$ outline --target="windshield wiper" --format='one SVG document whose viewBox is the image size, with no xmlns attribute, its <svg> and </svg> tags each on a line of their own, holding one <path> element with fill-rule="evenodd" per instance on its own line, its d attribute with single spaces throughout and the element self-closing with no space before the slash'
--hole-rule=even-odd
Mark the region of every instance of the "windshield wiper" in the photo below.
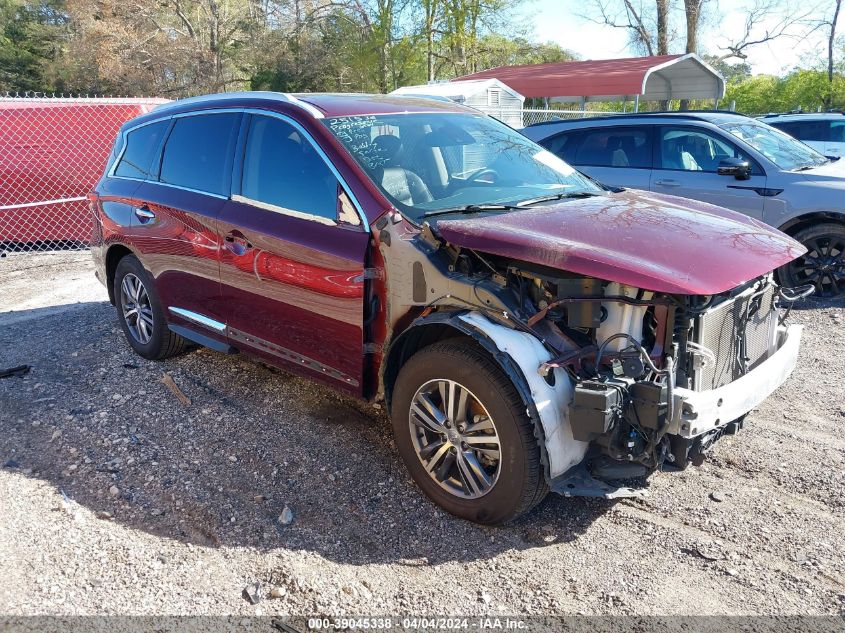
<svg viewBox="0 0 845 633">
<path fill-rule="evenodd" d="M 599 196 L 604 195 L 598 192 L 582 191 L 577 191 L 575 192 L 571 192 L 561 193 L 524 200 L 516 203 L 516 207 L 520 208 L 544 202 L 566 199 L 583 198 Z"/>
<path fill-rule="evenodd" d="M 471 204 L 462 207 L 458 207 L 443 209 L 433 210 L 423 213 L 422 217 L 429 217 L 451 213 L 472 213 L 488 211 L 507 210 L 515 210 L 521 207 L 509 204 Z"/>
</svg>

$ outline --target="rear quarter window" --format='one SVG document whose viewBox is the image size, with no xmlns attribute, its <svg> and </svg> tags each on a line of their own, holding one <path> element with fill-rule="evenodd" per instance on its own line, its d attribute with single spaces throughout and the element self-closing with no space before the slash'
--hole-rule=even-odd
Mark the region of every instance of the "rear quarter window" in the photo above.
<svg viewBox="0 0 845 633">
<path fill-rule="evenodd" d="M 231 172 L 231 164 L 241 114 L 233 113 L 210 113 L 177 118 L 166 142 L 162 162 L 160 178 L 161 182 L 200 191 L 221 195 L 228 195 Z"/>
<path fill-rule="evenodd" d="M 169 120 L 164 120 L 139 127 L 126 134 L 126 146 L 113 174 L 117 176 L 130 178 L 149 179 L 152 174 L 152 163 L 169 125 Z"/>
</svg>

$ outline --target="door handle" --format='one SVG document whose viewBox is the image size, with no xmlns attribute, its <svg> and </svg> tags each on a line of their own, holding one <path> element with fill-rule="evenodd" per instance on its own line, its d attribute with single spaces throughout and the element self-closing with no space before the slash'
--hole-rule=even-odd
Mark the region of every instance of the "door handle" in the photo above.
<svg viewBox="0 0 845 633">
<path fill-rule="evenodd" d="M 155 219 L 156 215 L 150 210 L 148 206 L 144 205 L 144 206 L 134 208 L 134 212 L 139 221 L 143 224 L 147 223 Z"/>
<path fill-rule="evenodd" d="M 242 255 L 253 248 L 253 245 L 247 240 L 245 236 L 238 231 L 233 231 L 224 236 L 225 247 L 236 255 Z"/>
<path fill-rule="evenodd" d="M 668 187 L 675 187 L 680 186 L 681 183 L 679 181 L 672 179 L 660 179 L 655 181 L 655 184 L 658 185 Z"/>
</svg>

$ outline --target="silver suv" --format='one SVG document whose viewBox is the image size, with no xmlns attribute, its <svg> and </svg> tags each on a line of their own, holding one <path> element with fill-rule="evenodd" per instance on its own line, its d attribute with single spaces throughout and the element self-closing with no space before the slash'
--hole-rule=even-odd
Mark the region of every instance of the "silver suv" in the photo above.
<svg viewBox="0 0 845 633">
<path fill-rule="evenodd" d="M 845 159 L 830 159 L 790 136 L 756 119 L 733 113 L 710 111 L 700 112 L 644 113 L 547 122 L 528 127 L 522 132 L 589 176 L 609 186 L 631 188 L 695 199 L 721 206 L 756 218 L 792 236 L 807 247 L 808 253 L 778 270 L 782 285 L 793 286 L 814 283 L 817 296 L 832 297 L 845 295 Z"/>
</svg>

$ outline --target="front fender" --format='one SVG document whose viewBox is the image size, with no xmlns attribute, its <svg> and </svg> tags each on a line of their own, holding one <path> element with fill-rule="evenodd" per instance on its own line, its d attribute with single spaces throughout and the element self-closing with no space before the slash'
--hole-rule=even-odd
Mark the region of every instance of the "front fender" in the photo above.
<svg viewBox="0 0 845 633">
<path fill-rule="evenodd" d="M 573 392 L 572 382 L 563 370 L 555 368 L 553 384 L 538 373 L 539 364 L 551 359 L 551 354 L 535 336 L 493 322 L 478 311 L 459 311 L 455 312 L 439 312 L 415 320 L 391 347 L 392 352 L 418 328 L 435 325 L 453 328 L 457 334 L 471 337 L 491 355 L 515 386 L 534 425 L 536 438 L 540 446 L 546 476 L 549 481 L 583 461 L 589 444 L 574 439 L 568 422 L 569 406 Z"/>
</svg>

